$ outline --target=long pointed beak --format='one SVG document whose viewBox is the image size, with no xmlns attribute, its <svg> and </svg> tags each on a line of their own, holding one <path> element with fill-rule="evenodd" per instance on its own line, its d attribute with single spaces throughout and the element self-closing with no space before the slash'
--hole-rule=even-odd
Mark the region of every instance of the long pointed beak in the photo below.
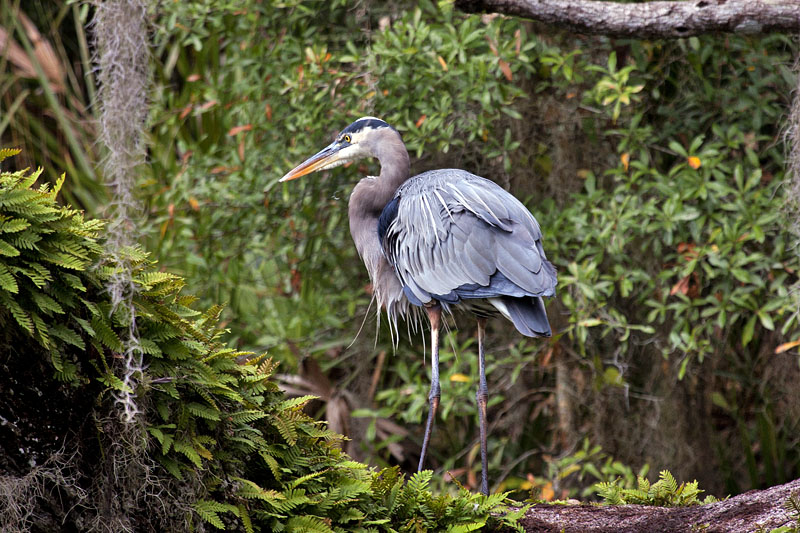
<svg viewBox="0 0 800 533">
<path fill-rule="evenodd" d="M 309 158 L 282 177 L 279 181 L 283 182 L 295 179 L 313 172 L 319 170 L 333 166 L 341 160 L 340 150 L 341 146 L 334 142 L 328 146 Z"/>
</svg>

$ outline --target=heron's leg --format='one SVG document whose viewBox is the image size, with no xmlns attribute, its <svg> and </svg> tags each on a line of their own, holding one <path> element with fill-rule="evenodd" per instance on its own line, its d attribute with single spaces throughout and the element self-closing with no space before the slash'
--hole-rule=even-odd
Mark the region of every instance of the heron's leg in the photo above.
<svg viewBox="0 0 800 533">
<path fill-rule="evenodd" d="M 438 350 L 439 334 L 439 330 L 441 322 L 441 306 L 436 305 L 426 308 L 431 327 L 432 376 L 431 379 L 431 387 L 429 395 L 429 411 L 424 436 L 418 471 L 422 471 L 428 447 L 436 412 L 438 408 L 440 397 L 439 370 L 439 354 Z"/>
<path fill-rule="evenodd" d="M 487 445 L 487 415 L 488 389 L 485 374 L 485 359 L 484 344 L 486 319 L 480 317 L 477 319 L 478 327 L 478 342 L 479 384 L 476 396 L 478 409 L 480 432 L 480 447 L 482 468 L 481 477 L 481 491 L 484 495 L 488 495 L 488 468 Z"/>
</svg>

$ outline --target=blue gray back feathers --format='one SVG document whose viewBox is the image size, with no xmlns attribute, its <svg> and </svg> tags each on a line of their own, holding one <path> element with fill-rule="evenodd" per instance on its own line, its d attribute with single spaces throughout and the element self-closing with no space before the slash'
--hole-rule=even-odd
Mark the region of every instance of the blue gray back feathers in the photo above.
<svg viewBox="0 0 800 533">
<path fill-rule="evenodd" d="M 410 302 L 416 306 L 429 305 L 434 299 L 447 308 L 456 305 L 467 307 L 480 314 L 474 300 L 485 299 L 502 314 L 511 320 L 522 334 L 530 336 L 549 336 L 551 332 L 541 298 L 554 295 L 557 281 L 555 268 L 546 258 L 541 242 L 541 229 L 532 214 L 513 196 L 493 182 L 461 170 L 447 169 L 427 172 L 411 178 L 398 188 L 394 197 L 385 207 L 379 219 L 377 230 L 383 252 L 403 285 L 403 291 Z"/>
</svg>

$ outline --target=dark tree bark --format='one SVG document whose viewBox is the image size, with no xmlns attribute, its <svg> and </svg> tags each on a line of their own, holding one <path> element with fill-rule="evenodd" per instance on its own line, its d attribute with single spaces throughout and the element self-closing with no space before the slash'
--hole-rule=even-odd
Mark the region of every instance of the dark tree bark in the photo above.
<svg viewBox="0 0 800 533">
<path fill-rule="evenodd" d="M 583 33 L 622 37 L 647 38 L 673 38 L 718 32 L 748 33 L 793 32 L 800 30 L 800 0 L 719 0 L 657 1 L 635 4 L 623 4 L 610 1 L 588 0 L 455 0 L 455 6 L 467 13 L 492 12 L 532 19 Z"/>
<path fill-rule="evenodd" d="M 669 508 L 638 505 L 612 506 L 580 505 L 535 505 L 520 522 L 527 533 L 647 533 L 658 532 L 663 533 L 701 531 L 705 533 L 737 533 L 753 531 L 766 531 L 786 525 L 796 525 L 797 521 L 784 506 L 790 496 L 800 494 L 800 479 L 787 484 L 745 493 L 719 502 L 703 505 Z"/>
</svg>

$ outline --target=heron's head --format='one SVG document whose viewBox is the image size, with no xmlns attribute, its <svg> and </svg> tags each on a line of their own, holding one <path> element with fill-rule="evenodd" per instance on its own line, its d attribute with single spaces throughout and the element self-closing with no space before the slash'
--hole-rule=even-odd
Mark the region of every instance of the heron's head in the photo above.
<svg viewBox="0 0 800 533">
<path fill-rule="evenodd" d="M 399 139 L 399 133 L 391 126 L 382 120 L 372 117 L 362 117 L 348 126 L 340 132 L 332 143 L 293 169 L 281 178 L 280 182 L 292 180 L 313 172 L 332 168 L 367 157 L 379 157 L 382 143 L 386 138 L 394 138 Z"/>
</svg>

